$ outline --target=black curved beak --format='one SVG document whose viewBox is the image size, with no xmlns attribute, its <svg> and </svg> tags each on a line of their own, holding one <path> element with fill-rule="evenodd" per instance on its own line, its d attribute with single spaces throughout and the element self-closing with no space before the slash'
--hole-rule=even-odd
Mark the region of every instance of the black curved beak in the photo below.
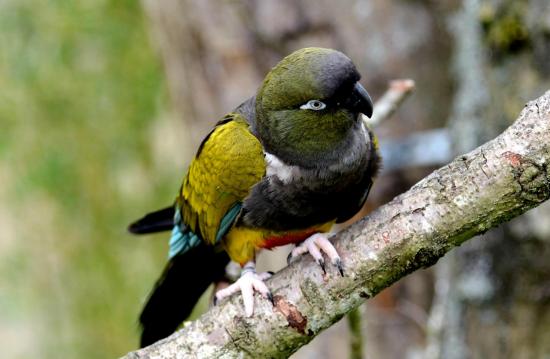
<svg viewBox="0 0 550 359">
<path fill-rule="evenodd" d="M 348 105 L 351 110 L 355 112 L 359 112 L 365 115 L 370 118 L 373 112 L 373 104 L 370 96 L 361 84 L 357 82 L 354 87 L 349 99 L 348 100 L 349 105 Z"/>
</svg>

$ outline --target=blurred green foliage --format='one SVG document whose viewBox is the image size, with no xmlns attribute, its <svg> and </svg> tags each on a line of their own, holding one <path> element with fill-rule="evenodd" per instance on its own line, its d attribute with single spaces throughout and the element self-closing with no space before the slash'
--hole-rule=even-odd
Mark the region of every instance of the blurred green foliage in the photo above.
<svg viewBox="0 0 550 359">
<path fill-rule="evenodd" d="M 499 6 L 486 2 L 482 3 L 479 16 L 484 32 L 485 41 L 493 53 L 491 54 L 494 58 L 498 58 L 518 52 L 529 47 L 530 43 L 530 36 L 526 21 L 527 3 L 519 1 L 512 1 L 508 0 L 507 2 L 501 2 Z"/>
<path fill-rule="evenodd" d="M 158 174 L 151 154 L 152 126 L 165 106 L 166 98 L 160 63 L 151 46 L 146 29 L 146 21 L 138 1 L 3 0 L 0 4 L 0 342 L 4 358 L 103 358 L 120 356 L 137 346 L 137 314 L 165 259 L 166 239 L 135 239 L 125 233 L 126 224 L 147 209 L 168 204 L 175 193 L 182 168 Z"/>
</svg>

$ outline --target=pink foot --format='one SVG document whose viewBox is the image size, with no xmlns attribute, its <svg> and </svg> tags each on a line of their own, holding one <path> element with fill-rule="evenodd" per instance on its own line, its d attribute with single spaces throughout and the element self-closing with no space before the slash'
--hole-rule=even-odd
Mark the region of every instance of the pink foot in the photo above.
<svg viewBox="0 0 550 359">
<path fill-rule="evenodd" d="M 254 307 L 254 291 L 258 292 L 265 298 L 269 300 L 273 305 L 273 298 L 271 293 L 263 281 L 272 276 L 272 273 L 266 272 L 257 274 L 255 271 L 255 262 L 248 262 L 244 267 L 238 280 L 234 283 L 225 288 L 218 291 L 214 297 L 214 304 L 240 291 L 242 294 L 245 310 L 246 317 L 250 317 L 253 315 Z"/>
<path fill-rule="evenodd" d="M 288 256 L 287 261 L 289 264 L 297 257 L 308 252 L 321 267 L 324 273 L 326 274 L 325 261 L 320 251 L 324 252 L 328 257 L 333 265 L 337 267 L 342 277 L 344 273 L 341 259 L 333 245 L 327 238 L 327 234 L 321 233 L 316 233 L 295 247 Z"/>
</svg>

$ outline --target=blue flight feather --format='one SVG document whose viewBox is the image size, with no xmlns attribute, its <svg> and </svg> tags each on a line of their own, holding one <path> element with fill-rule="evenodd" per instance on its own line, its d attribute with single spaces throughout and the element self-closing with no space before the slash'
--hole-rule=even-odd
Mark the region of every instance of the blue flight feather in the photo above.
<svg viewBox="0 0 550 359">
<path fill-rule="evenodd" d="M 178 254 L 184 253 L 190 249 L 196 247 L 201 241 L 198 235 L 191 231 L 185 226 L 182 227 L 180 210 L 176 209 L 174 220 L 174 225 L 169 243 L 169 252 L 168 257 L 169 259 Z M 220 241 L 230 228 L 241 209 L 242 205 L 241 203 L 236 203 L 225 215 L 220 222 L 220 226 L 216 235 L 216 244 Z"/>
<path fill-rule="evenodd" d="M 216 235 L 216 243 L 218 243 L 231 227 L 242 207 L 242 203 L 239 202 L 234 205 L 229 210 L 222 219 L 218 231 Z"/>
</svg>

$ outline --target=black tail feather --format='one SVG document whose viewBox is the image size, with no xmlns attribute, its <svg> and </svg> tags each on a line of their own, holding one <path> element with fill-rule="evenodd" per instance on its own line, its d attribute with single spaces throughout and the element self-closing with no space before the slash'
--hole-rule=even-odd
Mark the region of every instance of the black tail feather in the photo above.
<svg viewBox="0 0 550 359">
<path fill-rule="evenodd" d="M 201 243 L 200 245 L 174 257 L 167 264 L 162 275 L 157 282 L 139 318 L 142 329 L 141 342 L 141 347 L 149 345 L 172 334 L 177 328 L 190 314 L 197 301 L 210 284 L 223 278 L 225 274 L 225 268 L 230 259 L 224 251 L 216 252 L 213 247 Z"/>
<path fill-rule="evenodd" d="M 170 230 L 173 228 L 174 224 L 173 219 L 174 219 L 175 209 L 173 205 L 172 206 L 146 214 L 145 216 L 129 225 L 128 227 L 128 231 L 135 234 L 143 234 L 152 233 Z"/>
</svg>

